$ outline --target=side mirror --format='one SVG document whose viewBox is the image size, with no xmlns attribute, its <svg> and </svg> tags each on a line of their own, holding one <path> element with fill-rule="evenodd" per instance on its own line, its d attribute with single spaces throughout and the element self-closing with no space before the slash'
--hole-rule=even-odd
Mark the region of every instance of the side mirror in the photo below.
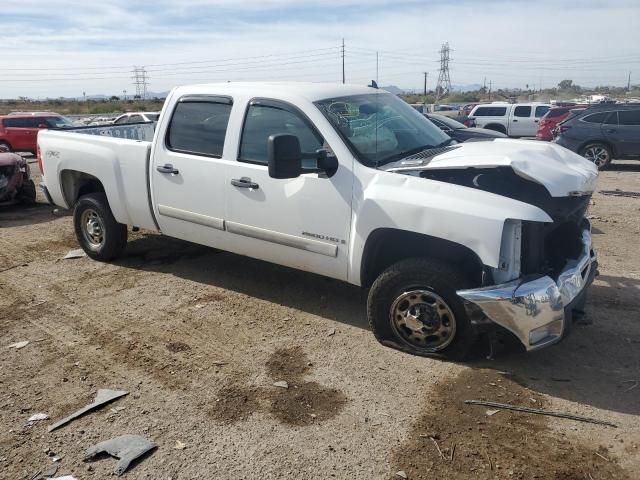
<svg viewBox="0 0 640 480">
<path fill-rule="evenodd" d="M 299 141 L 297 136 L 286 134 L 271 135 L 268 139 L 268 171 L 270 177 L 278 179 L 286 179 L 299 177 L 302 172 L 302 155 Z"/>
</svg>

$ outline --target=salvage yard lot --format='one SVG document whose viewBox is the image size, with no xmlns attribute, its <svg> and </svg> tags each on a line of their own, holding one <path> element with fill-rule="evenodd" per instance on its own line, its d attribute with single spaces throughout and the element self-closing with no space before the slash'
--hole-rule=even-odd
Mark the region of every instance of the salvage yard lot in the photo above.
<svg viewBox="0 0 640 480">
<path fill-rule="evenodd" d="M 108 265 L 87 259 L 60 260 L 69 250 L 77 248 L 70 217 L 53 217 L 49 206 L 0 207 L 0 479 L 30 479 L 54 465 L 49 451 L 61 456 L 57 475 L 74 474 L 78 479 L 107 477 L 116 465 L 112 458 L 84 464 L 84 450 L 93 444 L 122 434 L 140 434 L 155 442 L 159 448 L 128 471 L 127 478 L 178 479 L 217 478 L 307 478 L 392 479 L 402 470 L 408 478 L 636 479 L 640 463 L 640 199 L 595 194 L 590 209 L 601 272 L 590 292 L 586 318 L 563 343 L 537 353 L 504 352 L 492 360 L 478 359 L 463 365 L 415 357 L 380 346 L 367 328 L 364 305 L 367 294 L 354 287 L 317 276 L 143 232 L 131 233 L 126 258 Z M 505 411 L 488 416 L 485 407 L 465 405 L 465 399 L 483 399 L 585 415 L 619 425 L 615 428 Z M 99 388 L 124 389 L 131 394 L 49 434 L 46 426 L 91 402 Z M 640 190 L 640 162 L 618 162 L 599 180 L 599 190 Z M 34 413 L 46 413 L 51 420 L 27 424 Z M 20 349 L 6 347 L 26 339 L 31 343 Z M 288 389 L 272 385 L 285 380 Z"/>
</svg>

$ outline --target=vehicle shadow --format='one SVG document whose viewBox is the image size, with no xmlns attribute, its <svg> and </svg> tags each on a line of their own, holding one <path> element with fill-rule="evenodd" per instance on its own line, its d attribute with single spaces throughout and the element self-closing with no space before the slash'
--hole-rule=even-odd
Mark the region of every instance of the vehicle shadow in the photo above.
<svg viewBox="0 0 640 480">
<path fill-rule="evenodd" d="M 0 206 L 0 228 L 5 228 L 29 225 L 38 224 L 49 222 L 57 218 L 52 213 L 53 208 L 50 205 L 42 203 L 38 203 L 33 205 L 16 204 L 7 206 Z"/>
<path fill-rule="evenodd" d="M 637 160 L 633 161 L 621 161 L 613 160 L 607 168 L 607 171 L 626 172 L 640 172 L 640 161 Z"/>
<path fill-rule="evenodd" d="M 587 319 L 593 320 L 593 325 L 574 324 L 572 334 L 558 345 L 537 352 L 527 353 L 516 346 L 508 347 L 492 360 L 476 360 L 469 363 L 472 368 L 490 368 L 507 372 L 517 381 L 534 390 L 556 397 L 614 411 L 636 414 L 640 413 L 640 384 L 634 389 L 634 380 L 640 381 L 640 325 L 635 313 L 640 305 L 640 280 L 617 277 L 600 276 L 591 288 L 587 308 Z M 166 273 L 200 283 L 233 291 L 368 330 L 365 308 L 367 291 L 336 280 L 154 234 L 145 234 L 130 241 L 127 247 L 127 256 L 115 263 L 125 268 Z"/>
<path fill-rule="evenodd" d="M 640 414 L 640 318 L 637 313 L 640 309 L 640 279 L 610 276 L 599 276 L 590 289 L 584 320 L 573 323 L 570 335 L 558 345 L 536 352 L 525 354 L 514 348 L 502 353 L 496 359 L 474 362 L 472 366 L 494 369 L 507 372 L 518 382 L 538 392 L 603 409 L 632 414 Z"/>
<path fill-rule="evenodd" d="M 200 283 L 233 291 L 271 302 L 287 306 L 353 326 L 368 329 L 368 323 L 365 315 L 366 291 L 353 285 L 306 272 L 222 251 L 176 239 L 153 234 L 146 234 L 130 241 L 127 246 L 126 257 L 115 263 L 127 268 L 166 273 Z"/>
</svg>

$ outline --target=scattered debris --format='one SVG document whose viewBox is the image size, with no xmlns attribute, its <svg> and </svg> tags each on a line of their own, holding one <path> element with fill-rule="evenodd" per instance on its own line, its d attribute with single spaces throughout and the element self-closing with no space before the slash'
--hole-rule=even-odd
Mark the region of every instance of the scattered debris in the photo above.
<svg viewBox="0 0 640 480">
<path fill-rule="evenodd" d="M 611 460 L 597 452 L 594 452 L 596 455 L 608 462 L 612 461 Z"/>
<path fill-rule="evenodd" d="M 21 264 L 17 264 L 0 270 L 0 274 L 1 273 L 20 267 L 28 266 L 28 263 L 23 263 Z"/>
<path fill-rule="evenodd" d="M 611 196 L 627 197 L 634 198 L 640 198 L 640 192 L 627 191 L 623 191 L 618 189 L 614 190 L 602 190 L 598 192 L 601 194 Z"/>
<path fill-rule="evenodd" d="M 211 365 L 216 366 L 223 366 L 228 364 L 228 362 L 220 361 L 213 361 L 212 360 Z"/>
<path fill-rule="evenodd" d="M 336 330 L 335 328 L 331 328 L 328 332 L 327 336 L 332 336 L 336 334 Z"/>
<path fill-rule="evenodd" d="M 439 454 L 442 459 L 446 460 L 446 459 L 437 442 L 434 436 L 429 436 L 428 438 L 433 442 Z"/>
<path fill-rule="evenodd" d="M 132 461 L 138 458 L 148 452 L 156 448 L 156 445 L 140 435 L 123 435 L 106 441 L 101 442 L 87 449 L 85 456 L 85 461 L 101 453 L 106 453 L 119 459 L 113 472 L 120 477 L 128 468 Z"/>
<path fill-rule="evenodd" d="M 8 348 L 21 349 L 28 345 L 31 342 L 27 341 L 23 341 L 15 343 L 8 345 L 7 349 Z"/>
<path fill-rule="evenodd" d="M 86 406 L 67 417 L 49 426 L 48 431 L 50 432 L 64 425 L 88 412 L 113 401 L 129 393 L 126 391 L 103 389 L 99 389 L 95 398 L 94 402 Z"/>
<path fill-rule="evenodd" d="M 28 420 L 28 422 L 35 422 L 49 419 L 49 417 L 47 414 L 43 413 L 39 413 L 32 415 Z"/>
<path fill-rule="evenodd" d="M 594 215 L 587 215 L 586 218 L 590 220 L 600 220 L 601 218 L 600 216 Z"/>
<path fill-rule="evenodd" d="M 284 381 L 277 381 L 273 383 L 273 386 L 286 389 L 289 387 L 288 382 Z"/>
<path fill-rule="evenodd" d="M 42 473 L 42 477 L 44 478 L 48 478 L 52 477 L 57 474 L 58 469 L 58 465 L 53 465 Z"/>
<path fill-rule="evenodd" d="M 394 474 L 398 477 L 405 479 L 408 479 L 408 477 L 405 471 L 399 471 Z"/>
<path fill-rule="evenodd" d="M 490 409 L 486 411 L 486 415 L 488 416 L 492 416 L 499 412 L 501 410 L 497 409 Z"/>
<path fill-rule="evenodd" d="M 58 477 L 50 479 L 51 480 L 77 480 L 76 478 L 71 475 L 65 475 L 67 476 Z"/>
<path fill-rule="evenodd" d="M 76 249 L 68 252 L 63 258 L 64 259 L 74 259 L 79 258 L 86 257 L 86 252 L 82 249 Z"/>
<path fill-rule="evenodd" d="M 615 424 L 591 418 L 568 414 L 560 412 L 516 406 L 508 404 L 487 401 L 473 400 L 465 400 L 464 403 L 474 405 L 479 405 L 528 413 L 551 416 L 585 422 L 617 428 Z"/>
<path fill-rule="evenodd" d="M 174 449 L 180 450 L 184 450 L 186 448 L 186 444 L 182 442 L 179 440 L 177 440 L 174 446 Z"/>
</svg>

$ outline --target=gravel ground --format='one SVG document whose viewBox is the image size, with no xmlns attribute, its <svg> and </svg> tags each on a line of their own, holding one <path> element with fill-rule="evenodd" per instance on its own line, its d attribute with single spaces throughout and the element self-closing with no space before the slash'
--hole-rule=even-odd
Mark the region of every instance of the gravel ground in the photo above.
<svg viewBox="0 0 640 480">
<path fill-rule="evenodd" d="M 71 249 L 77 248 L 70 217 L 54 218 L 48 205 L 0 208 L 0 479 L 32 479 L 57 464 L 59 475 L 72 474 L 79 479 L 108 477 L 116 463 L 107 457 L 85 464 L 83 451 L 94 443 L 124 434 L 143 434 L 159 447 L 126 473 L 127 478 L 178 479 L 226 478 L 263 479 L 288 478 L 392 479 L 402 471 L 409 478 L 633 479 L 640 470 L 640 260 L 637 243 L 640 226 L 640 199 L 596 194 L 591 208 L 601 273 L 591 290 L 586 317 L 563 343 L 531 355 L 507 350 L 492 360 L 478 360 L 462 365 L 410 356 L 379 345 L 368 330 L 364 313 L 365 293 L 354 287 L 317 276 L 143 232 L 131 234 L 126 258 L 108 265 L 86 259 L 60 260 Z M 615 428 L 505 411 L 488 416 L 485 408 L 463 404 L 468 397 L 558 410 L 614 422 Z M 130 394 L 49 434 L 46 425 L 91 402 L 98 388 L 125 389 Z M 618 162 L 600 178 L 599 189 L 640 191 L 640 163 Z M 45 412 L 52 420 L 28 423 L 29 416 Z M 25 348 L 7 348 L 11 343 L 29 340 Z M 273 385 L 285 381 L 288 388 Z"/>
</svg>

